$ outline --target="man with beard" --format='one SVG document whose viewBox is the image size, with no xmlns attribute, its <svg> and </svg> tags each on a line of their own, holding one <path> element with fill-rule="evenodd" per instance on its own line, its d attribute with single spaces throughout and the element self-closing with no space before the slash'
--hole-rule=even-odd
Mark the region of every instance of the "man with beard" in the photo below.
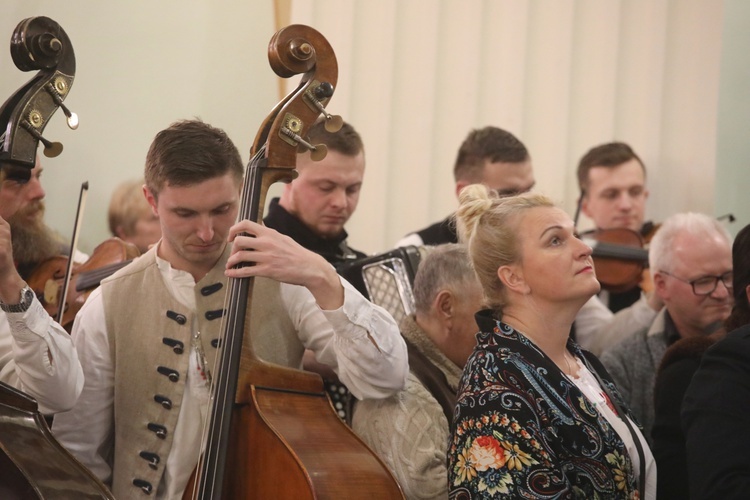
<svg viewBox="0 0 750 500">
<path fill-rule="evenodd" d="M 0 381 L 26 392 L 36 398 L 42 413 L 51 414 L 71 408 L 77 399 L 83 387 L 83 372 L 70 338 L 63 328 L 51 318 L 24 280 L 36 264 L 49 257 L 60 253 L 60 243 L 42 221 L 44 210 L 43 200 L 45 193 L 40 182 L 42 168 L 38 159 L 28 181 L 22 182 L 8 175 L 8 168 L 0 169 L 0 310 Z"/>
</svg>

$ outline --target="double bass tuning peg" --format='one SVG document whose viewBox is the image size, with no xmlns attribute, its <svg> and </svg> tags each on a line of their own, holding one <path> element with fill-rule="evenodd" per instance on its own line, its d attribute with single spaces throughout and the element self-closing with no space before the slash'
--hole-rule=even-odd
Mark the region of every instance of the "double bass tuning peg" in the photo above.
<svg viewBox="0 0 750 500">
<path fill-rule="evenodd" d="M 28 120 L 24 119 L 19 124 L 36 139 L 43 143 L 44 147 L 44 153 L 46 157 L 51 158 L 57 157 L 63 150 L 63 145 L 59 142 L 52 142 L 44 138 L 34 126 Z M 30 119 L 34 120 L 35 116 L 33 111 Z"/>
<path fill-rule="evenodd" d="M 314 107 L 318 111 L 326 118 L 325 129 L 330 133 L 336 133 L 343 127 L 343 119 L 338 115 L 332 115 L 327 112 L 321 101 L 329 98 L 333 95 L 334 87 L 328 82 L 322 82 L 313 89 L 308 91 L 305 95 L 307 99 Z"/>
<path fill-rule="evenodd" d="M 65 81 L 59 78 L 54 84 L 50 82 L 45 87 L 45 89 L 51 97 L 57 106 L 59 106 L 63 111 L 67 118 L 67 123 L 70 129 L 74 130 L 78 128 L 79 122 L 78 115 L 65 106 L 61 96 L 61 92 L 67 93 L 67 85 Z"/>
</svg>

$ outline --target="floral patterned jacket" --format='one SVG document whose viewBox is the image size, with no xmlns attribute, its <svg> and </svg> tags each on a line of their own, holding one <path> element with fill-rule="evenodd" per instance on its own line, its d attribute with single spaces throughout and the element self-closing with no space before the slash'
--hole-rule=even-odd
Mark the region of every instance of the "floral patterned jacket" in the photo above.
<svg viewBox="0 0 750 500">
<path fill-rule="evenodd" d="M 458 500 L 480 498 L 527 498 L 638 499 L 636 474 L 624 443 L 608 422 L 552 361 L 527 338 L 509 326 L 492 318 L 492 311 L 481 311 L 475 316 L 480 329 L 477 347 L 467 362 L 460 384 L 448 455 L 448 475 L 450 498 Z M 570 339 L 567 348 L 583 361 L 589 370 L 599 375 L 623 408 L 625 407 L 608 374 L 596 357 L 581 349 Z"/>
</svg>

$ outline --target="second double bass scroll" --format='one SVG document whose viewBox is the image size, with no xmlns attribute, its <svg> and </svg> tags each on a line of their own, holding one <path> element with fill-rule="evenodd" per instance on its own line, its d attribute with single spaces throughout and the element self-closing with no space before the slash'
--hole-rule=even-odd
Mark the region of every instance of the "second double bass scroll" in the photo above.
<svg viewBox="0 0 750 500">
<path fill-rule="evenodd" d="M 252 307 L 253 278 L 229 279 L 228 302 L 219 366 L 214 372 L 208 436 L 203 456 L 198 466 L 196 488 L 186 491 L 184 498 L 202 499 L 225 498 L 393 499 L 404 498 L 400 488 L 386 467 L 337 416 L 324 390 L 322 379 L 316 374 L 272 364 L 261 360 L 252 345 L 248 314 Z M 296 176 L 295 165 L 299 145 L 311 148 L 313 157 L 325 157 L 325 148 L 307 144 L 304 138 L 308 129 L 322 113 L 326 117 L 328 129 L 335 129 L 341 119 L 328 115 L 324 110 L 337 84 L 338 68 L 332 48 L 321 34 L 307 26 L 293 25 L 276 32 L 269 45 L 269 62 L 278 76 L 287 77 L 303 74 L 299 86 L 276 106 L 260 127 L 251 150 L 253 157 L 247 170 L 239 217 L 260 222 L 268 188 L 277 181 L 290 181 Z"/>
</svg>

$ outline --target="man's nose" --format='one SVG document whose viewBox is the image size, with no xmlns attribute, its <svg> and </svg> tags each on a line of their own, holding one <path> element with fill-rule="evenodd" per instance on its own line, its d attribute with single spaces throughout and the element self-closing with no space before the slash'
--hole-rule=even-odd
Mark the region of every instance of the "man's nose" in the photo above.
<svg viewBox="0 0 750 500">
<path fill-rule="evenodd" d="M 715 290 L 711 294 L 712 297 L 719 299 L 726 299 L 727 297 L 732 295 L 732 291 L 725 285 L 723 280 L 719 279 L 716 286 Z"/>
<path fill-rule="evenodd" d="M 208 217 L 201 217 L 198 223 L 198 227 L 196 233 L 202 241 L 207 242 L 212 240 L 214 235 L 214 227 L 213 218 L 206 216 Z"/>
<path fill-rule="evenodd" d="M 338 207 L 346 207 L 348 202 L 346 192 L 344 189 L 334 189 L 331 194 L 330 201 L 331 205 Z"/>
<path fill-rule="evenodd" d="M 27 198 L 31 201 L 35 201 L 45 199 L 46 193 L 43 187 L 39 178 L 33 176 L 28 182 L 25 187 L 26 187 Z"/>
<path fill-rule="evenodd" d="M 618 200 L 618 204 L 619 208 L 624 209 L 628 209 L 632 207 L 633 205 L 633 201 L 630 195 L 626 192 L 625 192 L 619 196 Z"/>
</svg>

